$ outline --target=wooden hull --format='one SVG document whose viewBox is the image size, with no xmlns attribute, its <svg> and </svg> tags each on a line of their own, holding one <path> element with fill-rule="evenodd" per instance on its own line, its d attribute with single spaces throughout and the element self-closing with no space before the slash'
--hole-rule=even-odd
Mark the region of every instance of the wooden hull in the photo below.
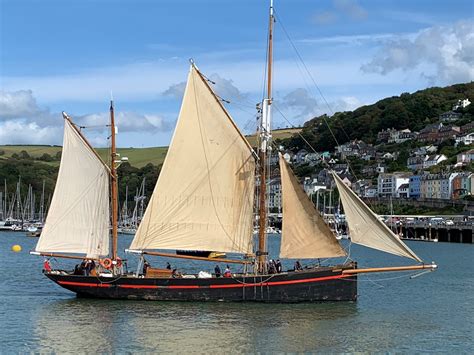
<svg viewBox="0 0 474 355">
<path fill-rule="evenodd" d="M 254 275 L 250 276 L 236 275 L 231 278 L 210 278 L 206 279 L 192 278 L 154 278 L 136 277 L 132 275 L 123 275 L 115 279 L 92 276 L 79 276 L 56 272 L 46 273 L 46 276 L 58 284 L 82 297 L 113 299 L 151 300 L 170 301 L 218 301 L 239 302 L 243 301 L 288 303 L 299 302 L 352 301 L 357 300 L 357 275 L 343 275 L 341 271 L 356 268 L 355 263 L 342 266 L 314 268 L 296 272 L 288 272 L 271 275 Z"/>
</svg>

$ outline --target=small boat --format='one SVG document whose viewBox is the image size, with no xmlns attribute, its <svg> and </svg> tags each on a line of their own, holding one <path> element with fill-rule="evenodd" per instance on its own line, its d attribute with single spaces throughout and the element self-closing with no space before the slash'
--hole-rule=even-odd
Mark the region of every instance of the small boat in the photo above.
<svg viewBox="0 0 474 355">
<path fill-rule="evenodd" d="M 89 275 L 79 275 L 71 271 L 46 268 L 44 275 L 59 285 L 83 297 L 115 299 L 178 301 L 297 302 L 353 301 L 357 299 L 357 276 L 364 273 L 437 269 L 436 264 L 427 264 L 396 236 L 342 180 L 336 173 L 332 173 L 343 205 L 352 242 L 414 260 L 416 265 L 358 269 L 356 262 L 350 260 L 345 251 L 308 197 L 282 154 L 278 156 L 281 177 L 283 210 L 280 259 L 298 259 L 294 268 L 275 273 L 270 264 L 267 247 L 267 187 L 269 172 L 267 163 L 271 153 L 272 59 L 274 13 L 271 4 L 268 42 L 267 87 L 260 118 L 258 151 L 254 151 L 212 89 L 208 80 L 192 61 L 175 131 L 157 182 L 141 222 L 127 252 L 139 255 L 139 263 L 135 272 L 126 271 L 117 251 L 117 221 L 118 217 L 116 164 L 120 162 L 116 153 L 113 102 L 110 106 L 111 166 L 105 164 L 66 113 L 63 150 L 58 178 L 45 226 L 33 254 L 47 256 L 94 260 L 97 265 Z M 152 256 L 207 261 L 216 264 L 216 259 L 168 252 L 178 250 L 217 250 L 239 256 L 218 261 L 230 265 L 242 265 L 238 272 L 225 271 L 224 275 L 204 273 L 206 277 L 191 273 L 150 267 L 147 259 Z M 258 239 L 253 236 L 254 211 L 258 213 Z M 331 265 L 320 266 L 310 262 L 319 259 L 332 259 Z M 307 267 L 301 267 L 299 260 L 309 260 Z M 111 237 L 109 229 L 110 219 L 112 223 Z"/>
<path fill-rule="evenodd" d="M 40 237 L 42 230 L 42 226 L 38 226 L 32 225 L 33 226 L 29 226 L 26 230 L 26 236 L 29 237 Z"/>
</svg>

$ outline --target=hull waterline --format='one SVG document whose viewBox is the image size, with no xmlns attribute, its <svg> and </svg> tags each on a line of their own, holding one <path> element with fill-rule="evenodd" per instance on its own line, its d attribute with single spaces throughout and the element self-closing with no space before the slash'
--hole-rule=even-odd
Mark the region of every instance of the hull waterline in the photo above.
<svg viewBox="0 0 474 355">
<path fill-rule="evenodd" d="M 116 278 L 91 276 L 70 275 L 64 272 L 53 271 L 45 275 L 61 286 L 75 293 L 80 297 L 112 299 L 149 300 L 170 301 L 216 301 L 239 302 L 245 301 L 290 303 L 297 302 L 350 301 L 355 301 L 357 297 L 357 275 L 343 275 L 341 271 L 355 268 L 355 265 L 346 265 L 342 267 L 322 267 L 295 272 L 288 272 L 270 275 L 254 275 L 250 276 L 236 275 L 231 278 L 162 278 L 136 277 L 132 275 L 123 275 Z"/>
</svg>

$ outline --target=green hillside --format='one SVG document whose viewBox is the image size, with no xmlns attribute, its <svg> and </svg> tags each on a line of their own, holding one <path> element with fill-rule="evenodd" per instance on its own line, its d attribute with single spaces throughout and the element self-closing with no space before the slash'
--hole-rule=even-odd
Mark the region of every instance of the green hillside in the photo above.
<svg viewBox="0 0 474 355">
<path fill-rule="evenodd" d="M 453 105 L 460 99 L 467 98 L 474 103 L 474 82 L 462 84 L 458 84 L 442 88 L 436 87 L 418 91 L 412 94 L 404 93 L 398 96 L 383 99 L 371 105 L 363 106 L 353 111 L 335 113 L 332 117 L 322 116 L 316 117 L 305 123 L 301 135 L 316 149 L 321 151 L 330 150 L 337 144 L 328 127 L 328 124 L 340 145 L 354 139 L 361 139 L 368 143 L 375 143 L 379 131 L 390 128 L 401 129 L 408 128 L 413 131 L 418 131 L 427 125 L 438 121 L 438 117 L 441 113 L 451 110 Z M 282 142 L 288 148 L 295 150 L 307 147 L 301 137 L 295 136 Z M 464 121 L 459 124 L 466 123 L 474 119 L 474 105 L 469 105 L 464 111 Z"/>
<path fill-rule="evenodd" d="M 24 152 L 33 160 L 37 160 L 51 166 L 59 166 L 60 157 L 59 155 L 63 147 L 58 146 L 24 145 L 4 145 L 0 147 L 0 159 L 7 159 L 12 157 L 19 156 Z M 167 151 L 167 147 L 153 147 L 149 148 L 118 148 L 118 152 L 121 157 L 128 157 L 130 165 L 134 167 L 140 168 L 150 163 L 154 165 L 160 165 L 164 160 Z M 96 150 L 105 161 L 109 161 L 108 152 L 110 151 L 106 148 L 97 148 Z"/>
</svg>

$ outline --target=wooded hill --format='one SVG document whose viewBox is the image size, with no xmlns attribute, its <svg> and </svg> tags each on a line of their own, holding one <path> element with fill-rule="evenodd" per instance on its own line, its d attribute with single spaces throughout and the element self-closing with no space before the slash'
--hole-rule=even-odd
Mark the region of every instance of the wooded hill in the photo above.
<svg viewBox="0 0 474 355">
<path fill-rule="evenodd" d="M 463 123 L 474 120 L 474 82 L 458 84 L 442 88 L 434 87 L 418 91 L 412 94 L 406 93 L 381 100 L 371 105 L 363 106 L 353 111 L 339 112 L 330 117 L 325 115 L 313 118 L 305 123 L 301 135 L 318 151 L 331 151 L 337 144 L 329 129 L 331 129 L 338 143 L 342 144 L 354 139 L 360 139 L 368 143 L 375 143 L 379 131 L 390 128 L 401 129 L 408 128 L 412 131 L 419 131 L 427 125 L 438 121 L 440 114 L 451 110 L 458 100 L 467 98 L 473 103 L 463 110 Z M 290 138 L 281 140 L 282 144 L 287 148 L 296 151 L 303 148 L 308 149 L 307 145 L 298 134 Z"/>
</svg>

